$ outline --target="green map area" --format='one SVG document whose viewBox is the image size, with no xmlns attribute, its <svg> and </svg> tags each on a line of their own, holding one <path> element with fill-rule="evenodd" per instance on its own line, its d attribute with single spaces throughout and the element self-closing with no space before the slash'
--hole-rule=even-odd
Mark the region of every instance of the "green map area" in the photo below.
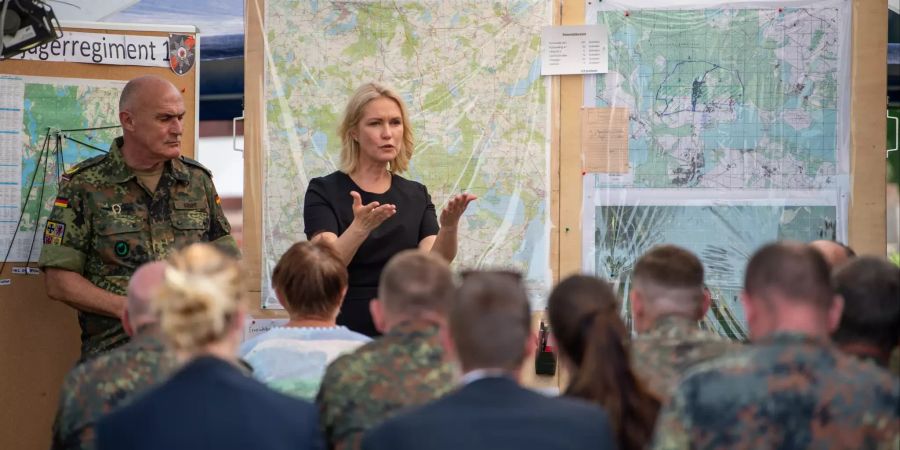
<svg viewBox="0 0 900 450">
<path fill-rule="evenodd" d="M 609 73 L 596 77 L 594 106 L 626 107 L 630 113 L 628 150 L 631 176 L 612 183 L 629 187 L 676 188 L 762 188 L 813 189 L 833 187 L 838 183 L 839 96 L 843 85 L 839 72 L 840 27 L 841 13 L 837 8 L 799 9 L 775 8 L 766 9 L 650 10 L 600 11 L 595 21 L 609 28 Z"/>
<path fill-rule="evenodd" d="M 113 139 L 121 133 L 119 128 L 96 130 L 63 132 L 72 139 L 61 138 L 57 140 L 58 133 L 50 130 L 77 130 L 118 125 L 118 101 L 124 82 L 96 80 L 34 79 L 25 79 L 22 135 L 23 147 L 21 187 L 23 214 L 16 239 L 17 243 L 34 240 L 30 258 L 36 261 L 40 254 L 41 231 L 55 199 L 58 188 L 58 176 L 73 165 L 107 151 Z"/>
<path fill-rule="evenodd" d="M 409 172 L 403 175 L 426 185 L 439 212 L 453 194 L 465 192 L 479 195 L 461 220 L 457 266 L 470 268 L 500 266 L 516 268 L 525 274 L 533 293 L 545 294 L 552 280 L 549 268 L 549 89 L 540 72 L 540 30 L 551 21 L 550 0 L 527 0 L 488 4 L 473 1 L 427 0 L 344 2 L 271 0 L 266 9 L 268 50 L 266 71 L 267 127 L 263 232 L 264 274 L 269 274 L 280 255 L 294 242 L 304 239 L 303 196 L 310 178 L 329 174 L 338 169 L 340 142 L 336 132 L 347 98 L 364 82 L 375 80 L 391 85 L 402 95 L 409 109 L 417 143 Z M 270 296 L 266 306 L 278 307 Z M 270 292 L 264 279 L 264 292 Z"/>
</svg>

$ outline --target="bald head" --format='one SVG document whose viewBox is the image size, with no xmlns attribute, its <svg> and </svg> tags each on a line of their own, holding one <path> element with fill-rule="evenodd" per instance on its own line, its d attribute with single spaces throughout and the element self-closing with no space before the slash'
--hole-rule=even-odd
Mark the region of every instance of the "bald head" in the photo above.
<svg viewBox="0 0 900 450">
<path fill-rule="evenodd" d="M 127 311 L 132 327 L 136 329 L 144 324 L 155 323 L 157 319 L 151 307 L 152 301 L 157 290 L 163 283 L 164 279 L 165 263 L 161 261 L 156 261 L 141 265 L 132 276 L 127 289 Z"/>
<path fill-rule="evenodd" d="M 167 93 L 174 92 L 180 94 L 175 86 L 169 81 L 157 76 L 151 75 L 146 75 L 130 80 L 123 89 L 120 97 L 119 106 L 119 112 L 130 111 L 137 105 L 145 103 L 147 97 L 156 97 Z"/>
<path fill-rule="evenodd" d="M 812 248 L 819 252 L 826 261 L 830 269 L 833 270 L 849 261 L 855 254 L 852 249 L 838 242 L 826 240 L 816 240 L 809 244 Z"/>
</svg>

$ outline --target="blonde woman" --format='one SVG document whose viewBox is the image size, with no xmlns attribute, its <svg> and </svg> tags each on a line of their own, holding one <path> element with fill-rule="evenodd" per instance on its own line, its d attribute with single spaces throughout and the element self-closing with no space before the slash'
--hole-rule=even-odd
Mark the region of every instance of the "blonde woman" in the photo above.
<svg viewBox="0 0 900 450">
<path fill-rule="evenodd" d="M 194 244 L 170 256 L 166 265 L 164 282 L 155 299 L 163 334 L 184 364 L 168 381 L 104 419 L 98 424 L 98 449 L 105 449 L 261 449 L 265 450 L 322 448 L 316 410 L 310 403 L 275 392 L 246 375 L 239 366 L 236 354 L 240 341 L 246 289 L 243 283 L 244 274 L 238 263 L 209 244 Z"/>
<path fill-rule="evenodd" d="M 348 268 L 349 287 L 337 322 L 353 330 L 371 336 L 377 335 L 369 309 L 369 301 L 376 297 L 379 277 L 384 266 L 391 257 L 401 251 L 414 248 L 437 253 L 450 263 L 457 253 L 457 230 L 459 219 L 475 196 L 470 194 L 456 195 L 450 200 L 438 219 L 430 196 L 425 186 L 400 176 L 408 167 L 414 148 L 413 133 L 405 103 L 395 91 L 381 84 L 373 82 L 362 85 L 349 100 L 339 131 L 342 145 L 340 170 L 310 181 L 304 203 L 305 232 L 309 240 L 330 242 L 335 247 Z"/>
</svg>

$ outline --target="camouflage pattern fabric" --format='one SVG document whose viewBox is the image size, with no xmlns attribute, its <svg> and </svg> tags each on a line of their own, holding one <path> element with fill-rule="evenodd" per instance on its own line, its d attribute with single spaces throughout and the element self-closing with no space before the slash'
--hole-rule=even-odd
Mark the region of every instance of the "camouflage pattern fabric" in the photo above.
<svg viewBox="0 0 900 450">
<path fill-rule="evenodd" d="M 678 387 L 669 404 L 664 407 L 657 422 L 653 449 L 896 449 L 900 443 L 900 387 L 897 380 L 881 369 L 844 354 L 827 341 L 792 333 L 775 333 L 740 352 L 698 365 Z"/>
<path fill-rule="evenodd" d="M 341 356 L 327 368 L 316 400 L 320 413 L 320 419 L 329 448 L 350 449 L 360 449 L 363 433 L 391 416 L 402 408 L 423 404 L 440 397 L 454 388 L 457 379 L 453 367 L 443 360 L 445 353 L 438 336 L 439 327 L 432 322 L 408 321 L 393 328 L 384 336 L 362 346 L 353 353 Z"/>
<path fill-rule="evenodd" d="M 230 234 L 230 226 L 222 210 L 209 171 L 193 160 L 183 157 L 168 162 L 155 192 L 151 193 L 139 183 L 133 172 L 126 166 L 120 148 L 124 142 L 121 137 L 115 140 L 109 153 L 80 163 L 61 178 L 59 193 L 45 227 L 43 248 L 39 263 L 41 267 L 59 268 L 79 273 L 95 285 L 114 294 L 125 295 L 127 284 L 133 272 L 144 263 L 165 258 L 172 251 L 196 242 L 213 242 L 234 255 L 238 252 L 236 242 Z M 128 342 L 118 318 L 79 311 L 79 322 L 82 332 L 82 361 Z"/>
<path fill-rule="evenodd" d="M 659 319 L 651 330 L 635 338 L 632 343 L 632 356 L 635 370 L 653 391 L 664 401 L 669 398 L 680 380 L 692 366 L 730 352 L 740 350 L 742 345 L 712 332 L 701 330 L 696 322 L 673 314 Z"/>
<path fill-rule="evenodd" d="M 137 337 L 124 346 L 77 366 L 67 375 L 61 392 L 59 406 L 53 429 L 53 450 L 95 449 L 95 425 L 100 418 L 129 401 L 138 393 L 161 382 L 176 366 L 176 360 L 164 347 L 154 333 L 146 333 Z"/>
</svg>

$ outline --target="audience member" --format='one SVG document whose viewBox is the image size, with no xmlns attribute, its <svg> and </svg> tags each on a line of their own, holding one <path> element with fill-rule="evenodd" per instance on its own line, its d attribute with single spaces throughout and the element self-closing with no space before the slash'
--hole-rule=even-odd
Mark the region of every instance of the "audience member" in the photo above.
<svg viewBox="0 0 900 450">
<path fill-rule="evenodd" d="M 290 321 L 282 327 L 275 328 L 244 343 L 238 353 L 253 367 L 253 376 L 275 389 L 311 401 L 318 391 L 326 366 L 340 355 L 354 350 L 372 339 L 335 324 L 347 286 L 348 275 L 346 267 L 332 246 L 324 242 L 313 243 L 304 241 L 296 243 L 283 254 L 273 271 L 272 283 L 276 296 L 289 315 Z"/>
<path fill-rule="evenodd" d="M 891 352 L 900 342 L 900 269 L 889 262 L 879 258 L 864 256 L 853 260 L 835 271 L 831 278 L 835 289 L 844 299 L 844 308 L 838 328 L 832 335 L 833 341 L 845 352 L 887 368 Z"/>
<path fill-rule="evenodd" d="M 437 401 L 389 419 L 366 435 L 362 448 L 369 450 L 442 450 L 513 449 L 517 450 L 572 449 L 615 449 L 606 414 L 600 408 L 580 400 L 547 397 L 519 386 L 518 377 L 526 357 L 535 350 L 535 341 L 530 329 L 530 311 L 526 292 L 517 274 L 498 272 L 475 272 L 465 276 L 449 318 L 449 345 L 464 372 L 460 388 Z"/>
<path fill-rule="evenodd" d="M 643 450 L 649 441 L 660 406 L 660 400 L 643 382 L 632 369 L 627 330 L 620 316 L 620 305 L 611 287 L 604 281 L 590 276 L 574 275 L 560 282 L 551 293 L 548 302 L 548 311 L 552 330 L 560 350 L 561 359 L 566 362 L 571 377 L 564 395 L 584 399 L 602 406 L 608 412 L 619 450 Z"/>
<path fill-rule="evenodd" d="M 454 289 L 452 274 L 446 261 L 438 256 L 416 250 L 408 250 L 399 253 L 389 261 L 381 275 L 378 288 L 379 298 L 371 302 L 372 315 L 376 328 L 385 334 L 376 340 L 362 346 L 353 353 L 339 357 L 327 368 L 317 397 L 323 429 L 329 447 L 341 448 L 359 448 L 363 433 L 404 407 L 419 405 L 439 397 L 453 388 L 455 377 L 453 368 L 445 359 L 445 351 L 440 341 L 439 332 L 446 322 L 446 315 L 453 299 Z"/>
<path fill-rule="evenodd" d="M 158 383 L 176 367 L 176 361 L 173 354 L 166 350 L 159 333 L 157 317 L 151 309 L 151 300 L 163 281 L 164 263 L 158 261 L 145 264 L 136 270 L 130 279 L 127 289 L 126 306 L 122 320 L 124 330 L 132 339 L 126 344 L 75 367 L 66 377 L 60 397 L 59 407 L 53 429 L 52 449 L 83 450 L 95 448 L 94 426 L 100 418 L 133 398 L 141 391 Z"/>
<path fill-rule="evenodd" d="M 739 349 L 740 345 L 714 333 L 700 329 L 699 322 L 706 314 L 711 302 L 708 291 L 704 289 L 704 269 L 702 263 L 693 253 L 673 245 L 661 245 L 653 248 L 638 259 L 633 271 L 630 298 L 634 328 L 638 336 L 633 342 L 634 366 L 638 373 L 661 398 L 667 399 L 687 370 L 696 364 Z"/>
<path fill-rule="evenodd" d="M 887 372 L 842 353 L 829 342 L 828 335 L 838 326 L 843 303 L 830 287 L 828 266 L 820 254 L 809 246 L 797 243 L 773 243 L 765 246 L 756 252 L 748 263 L 742 297 L 753 346 L 700 365 L 685 378 L 661 413 L 654 438 L 654 448 L 732 449 L 817 448 L 839 449 L 884 448 L 895 446 L 900 438 L 900 387 Z"/>
<path fill-rule="evenodd" d="M 194 244 L 169 256 L 165 270 L 165 281 L 154 302 L 160 314 L 160 326 L 169 343 L 186 364 L 169 379 L 133 402 L 101 420 L 98 425 L 98 446 L 101 450 L 127 449 L 131 450 L 156 449 L 280 450 L 320 448 L 322 444 L 315 409 L 310 403 L 275 392 L 241 372 L 236 354 L 239 345 L 245 311 L 245 275 L 238 263 L 210 244 Z"/>
<path fill-rule="evenodd" d="M 841 266 L 856 256 L 855 252 L 848 246 L 836 241 L 824 240 L 811 241 L 809 245 L 821 254 L 832 271 Z"/>
</svg>

